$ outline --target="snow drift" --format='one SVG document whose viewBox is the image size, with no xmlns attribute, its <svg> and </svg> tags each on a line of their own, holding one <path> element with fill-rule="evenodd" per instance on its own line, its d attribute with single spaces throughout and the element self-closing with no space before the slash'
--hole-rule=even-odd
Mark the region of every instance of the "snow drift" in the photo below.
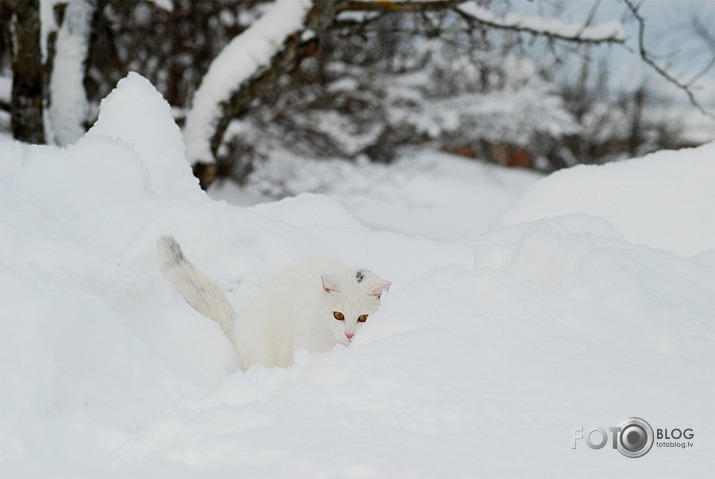
<svg viewBox="0 0 715 479">
<path fill-rule="evenodd" d="M 376 196 L 368 183 L 342 204 L 328 196 L 308 194 L 244 209 L 211 199 L 201 192 L 183 156 L 181 137 L 164 102 L 146 79 L 130 74 L 102 105 L 98 125 L 75 145 L 65 149 L 2 143 L 0 168 L 0 476 L 6 477 L 550 477 L 576 474 L 586 477 L 710 477 L 715 470 L 715 357 L 713 321 L 715 280 L 711 230 L 698 226 L 711 220 L 701 188 L 713 171 L 713 144 L 691 151 L 661 153 L 646 168 L 639 160 L 598 169 L 595 184 L 614 184 L 609 195 L 589 195 L 591 169 L 579 168 L 539 181 L 501 220 L 502 227 L 445 238 L 429 234 L 439 213 L 464 219 L 465 226 L 479 207 L 460 186 L 458 201 L 448 202 L 456 173 L 415 169 L 409 178 L 439 188 L 439 196 L 406 182 L 384 183 Z M 368 321 L 353 345 L 322 354 L 299 352 L 292 368 L 254 368 L 237 373 L 234 353 L 219 327 L 190 308 L 157 272 L 154 244 L 158 235 L 175 234 L 195 263 L 218 282 L 238 311 L 272 271 L 291 259 L 313 253 L 329 253 L 348 263 L 368 267 L 394 281 L 380 311 Z M 627 459 L 613 449 L 572 448 L 575 428 L 611 427 L 629 416 L 643 417 L 656 428 L 693 428 L 693 448 L 656 447 L 641 459 Z M 453 161 L 457 171 L 477 175 L 495 191 L 512 188 L 507 171 L 496 176 L 475 164 Z M 676 237 L 667 209 L 641 218 L 642 205 L 657 203 L 664 187 L 682 217 Z M 379 219 L 381 197 L 386 210 L 409 193 L 412 202 L 388 222 Z M 544 190 L 551 182 L 573 209 L 558 211 Z M 369 206 L 360 213 L 375 220 L 371 228 L 355 217 L 363 197 Z M 509 206 L 503 197 L 488 206 L 504 210 Z"/>
<path fill-rule="evenodd" d="M 528 189 L 518 203 L 504 214 L 496 224 L 507 225 L 571 214 L 586 214 L 607 219 L 632 243 L 645 244 L 683 255 L 692 255 L 715 248 L 715 141 L 696 149 L 677 151 L 661 151 L 631 161 L 595 166 L 581 165 L 556 172 Z"/>
</svg>

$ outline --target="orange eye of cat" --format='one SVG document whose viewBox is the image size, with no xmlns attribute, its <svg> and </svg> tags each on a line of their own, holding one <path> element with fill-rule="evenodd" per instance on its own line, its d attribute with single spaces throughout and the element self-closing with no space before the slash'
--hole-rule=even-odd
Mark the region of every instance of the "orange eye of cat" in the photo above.
<svg viewBox="0 0 715 479">
<path fill-rule="evenodd" d="M 333 314 L 335 319 L 339 321 L 344 321 L 345 317 L 343 313 L 338 311 L 335 311 Z"/>
<path fill-rule="evenodd" d="M 358 317 L 358 322 L 359 322 L 363 323 L 367 321 L 368 315 L 369 314 L 363 314 Z"/>
</svg>

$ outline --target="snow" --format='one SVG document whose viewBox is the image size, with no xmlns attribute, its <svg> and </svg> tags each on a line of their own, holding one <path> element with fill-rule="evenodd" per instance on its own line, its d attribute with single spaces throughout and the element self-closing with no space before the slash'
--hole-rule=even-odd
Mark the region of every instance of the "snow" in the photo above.
<svg viewBox="0 0 715 479">
<path fill-rule="evenodd" d="M 10 104 L 12 96 L 12 78 L 8 77 L 0 77 L 0 101 L 5 103 Z"/>
<path fill-rule="evenodd" d="M 240 188 L 230 183 L 219 185 L 208 192 L 212 198 L 242 205 L 246 205 L 283 196 L 305 198 L 305 192 L 314 192 L 327 197 L 348 210 L 352 218 L 371 228 L 440 240 L 467 240 L 483 233 L 497 220 L 502 210 L 516 201 L 525 188 L 542 177 L 538 174 L 524 170 L 510 170 L 490 164 L 466 161 L 453 155 L 431 150 L 413 150 L 405 153 L 404 157 L 390 165 L 360 162 L 313 160 L 285 152 L 275 155 L 252 174 L 248 183 Z M 469 210 L 468 218 L 451 213 L 455 206 Z M 285 220 L 301 221 L 291 211 Z M 281 203 L 286 206 L 296 199 L 292 198 Z M 316 209 L 310 214 L 318 214 Z"/>
<path fill-rule="evenodd" d="M 477 21 L 503 28 L 514 28 L 535 33 L 564 38 L 576 38 L 586 41 L 621 41 L 625 39 L 624 27 L 620 21 L 613 21 L 593 26 L 573 23 L 565 23 L 559 20 L 555 19 L 510 12 L 503 16 L 497 16 L 490 9 L 480 6 L 475 2 L 468 1 L 463 3 L 458 6 L 459 11 Z"/>
<path fill-rule="evenodd" d="M 509 12 L 505 15 L 497 15 L 489 8 L 480 5 L 480 1 L 468 0 L 458 4 L 456 8 L 462 15 L 474 21 L 501 28 L 516 29 L 533 33 L 568 39 L 575 38 L 585 41 L 599 42 L 604 41 L 623 41 L 625 37 L 623 24 L 619 21 L 606 22 L 598 25 L 588 25 L 564 22 L 553 18 L 548 18 L 538 15 Z M 341 14 L 341 19 L 353 19 L 364 20 L 374 12 L 354 12 L 348 11 Z M 431 0 L 394 0 L 388 3 L 415 3 L 427 2 Z M 385 3 L 380 0 L 360 0 L 355 4 L 366 3 Z M 389 5 L 385 8 L 389 10 Z"/>
<path fill-rule="evenodd" d="M 57 35 L 56 52 L 53 61 L 53 68 L 49 83 L 51 98 L 49 112 L 55 144 L 64 145 L 74 143 L 82 137 L 85 132 L 84 122 L 88 120 L 89 105 L 84 88 L 85 64 L 91 32 L 91 21 L 96 6 L 94 0 L 72 0 L 67 4 L 65 18 Z"/>
<path fill-rule="evenodd" d="M 168 12 L 172 12 L 174 8 L 173 0 L 153 0 L 153 3 L 159 8 L 163 10 Z"/>
<path fill-rule="evenodd" d="M 39 2 L 40 10 L 40 24 L 41 28 L 40 45 L 43 60 L 47 60 L 48 50 L 48 40 L 50 32 L 58 30 L 58 26 L 56 21 L 56 17 L 54 12 L 57 4 L 62 2 L 62 0 L 42 0 Z"/>
<path fill-rule="evenodd" d="M 577 473 L 579 477 L 711 477 L 715 469 L 715 332 L 715 250 L 701 250 L 714 236 L 695 221 L 709 222 L 700 187 L 712 179 L 713 145 L 593 169 L 579 167 L 544 179 L 428 152 L 408 156 L 395 166 L 309 166 L 291 187 L 325 173 L 326 194 L 307 193 L 243 208 L 201 193 L 183 156 L 182 139 L 165 102 L 147 81 L 133 73 L 102 103 L 98 122 L 89 134 L 67 149 L 0 142 L 0 477 L 307 477 L 560 477 Z M 195 264 L 216 280 L 239 311 L 267 276 L 289 260 L 315 253 L 331 254 L 348 263 L 364 266 L 394 282 L 380 309 L 366 324 L 349 348 L 339 346 L 325 355 L 299 351 L 293 367 L 236 370 L 236 359 L 220 328 L 191 309 L 158 273 L 154 243 L 160 234 L 174 234 Z M 692 428 L 692 449 L 655 447 L 644 458 L 630 459 L 611 449 L 572 448 L 575 428 L 611 427 L 630 416 L 644 417 L 655 428 Z M 680 215 L 694 220 L 670 225 L 674 218 L 661 207 L 635 217 L 646 203 L 660 204 L 665 193 Z M 574 208 L 563 213 L 547 203 L 545 184 Z M 590 186 L 587 178 L 613 185 L 607 196 Z M 603 208 L 586 211 L 581 205 L 603 204 Z"/>
<path fill-rule="evenodd" d="M 507 225 L 572 214 L 585 214 L 607 219 L 631 243 L 644 244 L 685 256 L 693 255 L 715 248 L 715 141 L 698 148 L 679 151 L 661 151 L 627 162 L 602 165 L 581 165 L 556 172 L 528 189 L 518 203 L 503 215 L 497 224 Z M 649 174 L 654 168 L 661 172 L 657 176 Z"/>
<path fill-rule="evenodd" d="M 485 94 L 468 94 L 430 101 L 425 101 L 421 112 L 413 118 L 406 118 L 405 122 L 416 125 L 418 131 L 425 131 L 435 138 L 445 132 L 458 132 L 467 125 L 482 134 L 477 137 L 489 141 L 500 142 L 507 138 L 518 144 L 528 144 L 533 135 L 538 134 L 558 138 L 579 132 L 579 127 L 572 115 L 564 109 L 563 101 L 553 94 L 533 88 L 523 88 L 515 91 L 498 91 Z"/>
<path fill-rule="evenodd" d="M 196 188 L 198 184 L 197 179 L 186 173 L 191 171 L 188 167 L 184 169 L 184 174 L 177 179 L 174 174 L 176 158 L 184 158 L 185 152 L 181 132 L 171 116 L 171 109 L 162 96 L 147 80 L 135 73 L 130 73 L 127 77 L 119 82 L 116 89 L 101 102 L 98 120 L 85 137 L 110 137 L 128 144 L 139 156 L 143 164 L 147 168 L 153 191 L 158 194 L 177 197 L 198 198 L 203 196 Z M 143 111 L 144 115 L 135 115 L 139 111 Z M 134 118 L 131 122 L 124 121 L 127 118 Z"/>
<path fill-rule="evenodd" d="M 193 98 L 192 107 L 187 117 L 184 135 L 187 148 L 187 158 L 192 163 L 199 161 L 208 162 L 213 160 L 209 142 L 221 114 L 221 104 L 228 101 L 235 89 L 256 72 L 267 67 L 288 36 L 302 29 L 305 17 L 312 4 L 312 0 L 277 0 L 266 12 L 245 31 L 230 42 L 212 62 Z"/>
</svg>

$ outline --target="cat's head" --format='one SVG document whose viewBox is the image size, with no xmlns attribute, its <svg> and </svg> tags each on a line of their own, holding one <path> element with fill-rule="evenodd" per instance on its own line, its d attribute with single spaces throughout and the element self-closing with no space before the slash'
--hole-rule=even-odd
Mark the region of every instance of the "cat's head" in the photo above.
<svg viewBox="0 0 715 479">
<path fill-rule="evenodd" d="M 340 343 L 349 344 L 360 328 L 379 307 L 382 293 L 388 290 L 391 284 L 390 282 L 382 279 L 368 270 L 357 270 L 349 269 L 338 273 L 322 274 L 321 279 L 323 289 L 318 313 L 320 317 L 321 325 L 327 329 Z"/>
</svg>

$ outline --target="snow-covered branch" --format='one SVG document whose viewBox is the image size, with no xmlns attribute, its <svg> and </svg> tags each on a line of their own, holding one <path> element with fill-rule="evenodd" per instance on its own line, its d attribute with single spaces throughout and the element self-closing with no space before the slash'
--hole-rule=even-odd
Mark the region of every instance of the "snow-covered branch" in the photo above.
<svg viewBox="0 0 715 479">
<path fill-rule="evenodd" d="M 277 0 L 265 14 L 243 33 L 233 39 L 213 61 L 193 99 L 192 108 L 187 117 L 184 134 L 187 147 L 187 158 L 192 163 L 213 163 L 224 132 L 231 118 L 245 110 L 253 98 L 257 82 L 277 67 L 279 63 L 292 63 L 294 59 L 289 54 L 293 49 L 289 45 L 297 45 L 301 40 L 301 33 L 306 30 L 306 20 L 312 5 L 312 0 Z"/>
<path fill-rule="evenodd" d="M 613 21 L 598 25 L 592 26 L 575 23 L 565 23 L 557 19 L 526 15 L 511 12 L 501 17 L 495 15 L 489 9 L 479 6 L 473 2 L 464 2 L 455 9 L 469 22 L 474 22 L 487 27 L 517 31 L 540 35 L 561 40 L 583 43 L 620 43 L 624 41 L 625 37 L 623 26 L 620 21 Z"/>
<path fill-rule="evenodd" d="M 353 0 L 344 3 L 341 11 L 390 12 L 421 12 L 453 10 L 463 17 L 469 24 L 477 24 L 485 27 L 529 33 L 567 41 L 583 43 L 621 43 L 625 39 L 623 26 L 619 20 L 593 26 L 575 23 L 566 23 L 556 19 L 510 12 L 503 16 L 497 16 L 490 9 L 479 6 L 476 2 L 460 0 Z"/>
</svg>

